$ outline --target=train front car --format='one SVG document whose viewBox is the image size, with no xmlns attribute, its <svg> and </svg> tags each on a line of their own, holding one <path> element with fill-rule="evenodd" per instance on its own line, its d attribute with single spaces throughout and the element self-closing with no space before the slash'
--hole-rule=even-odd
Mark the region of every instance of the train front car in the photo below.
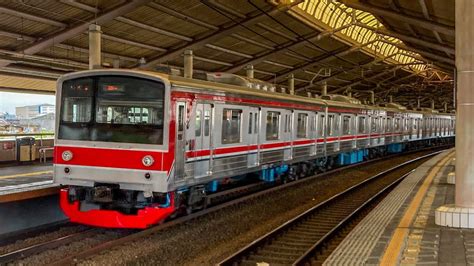
<svg viewBox="0 0 474 266">
<path fill-rule="evenodd" d="M 59 79 L 57 90 L 57 111 L 54 168 L 54 182 L 65 186 L 60 193 L 60 204 L 62 209 L 72 222 L 96 226 L 114 228 L 145 228 L 161 221 L 174 212 L 173 194 L 168 192 L 168 182 L 173 159 L 172 149 L 169 144 L 170 98 L 170 86 L 167 80 L 158 76 L 141 72 L 113 70 L 94 70 L 69 74 Z"/>
</svg>

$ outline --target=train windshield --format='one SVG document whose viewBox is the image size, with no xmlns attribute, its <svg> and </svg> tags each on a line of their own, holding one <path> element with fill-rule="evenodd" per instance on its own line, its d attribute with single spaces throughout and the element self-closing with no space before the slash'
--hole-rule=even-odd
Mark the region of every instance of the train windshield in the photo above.
<svg viewBox="0 0 474 266">
<path fill-rule="evenodd" d="M 68 80 L 63 83 L 61 105 L 60 125 L 58 135 L 59 139 L 131 143 L 154 144 L 163 144 L 164 97 L 165 88 L 163 83 L 129 76 L 100 76 Z"/>
</svg>

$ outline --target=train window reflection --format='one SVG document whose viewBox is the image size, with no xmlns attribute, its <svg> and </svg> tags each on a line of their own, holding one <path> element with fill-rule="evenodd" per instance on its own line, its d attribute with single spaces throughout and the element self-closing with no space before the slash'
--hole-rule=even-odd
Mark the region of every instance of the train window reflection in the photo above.
<svg viewBox="0 0 474 266">
<path fill-rule="evenodd" d="M 267 114 L 266 134 L 266 140 L 278 140 L 279 138 L 279 128 L 280 112 L 268 111 Z"/>
<path fill-rule="evenodd" d="M 241 142 L 241 136 L 240 132 L 241 128 L 241 118 L 242 110 L 232 109 L 223 109 L 222 133 L 222 144 L 226 144 L 239 143 Z"/>
<path fill-rule="evenodd" d="M 195 129 L 195 137 L 200 137 L 201 135 L 201 111 L 199 110 L 197 111 L 196 112 Z"/>
<path fill-rule="evenodd" d="M 347 115 L 344 115 L 343 118 L 343 135 L 350 135 L 351 132 L 350 131 L 351 117 Z"/>
<path fill-rule="evenodd" d="M 204 134 L 205 136 L 209 136 L 210 132 L 210 113 L 209 111 L 205 111 L 204 114 Z"/>
<path fill-rule="evenodd" d="M 358 119 L 358 133 L 361 134 L 367 133 L 367 126 L 366 117 L 362 116 L 361 115 Z"/>
<path fill-rule="evenodd" d="M 297 126 L 297 138 L 306 138 L 307 136 L 307 126 L 308 116 L 309 115 L 300 113 L 299 115 L 298 113 Z"/>
</svg>

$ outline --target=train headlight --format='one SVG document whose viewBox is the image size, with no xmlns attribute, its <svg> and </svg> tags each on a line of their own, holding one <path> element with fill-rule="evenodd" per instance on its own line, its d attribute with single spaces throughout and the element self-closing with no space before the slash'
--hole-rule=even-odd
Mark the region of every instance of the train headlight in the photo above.
<svg viewBox="0 0 474 266">
<path fill-rule="evenodd" d="M 142 161 L 143 165 L 148 167 L 153 165 L 154 161 L 153 157 L 149 155 L 148 155 L 144 157 L 143 157 Z"/>
<path fill-rule="evenodd" d="M 70 161 L 73 157 L 73 155 L 71 151 L 64 151 L 62 154 L 62 159 L 65 161 Z"/>
</svg>

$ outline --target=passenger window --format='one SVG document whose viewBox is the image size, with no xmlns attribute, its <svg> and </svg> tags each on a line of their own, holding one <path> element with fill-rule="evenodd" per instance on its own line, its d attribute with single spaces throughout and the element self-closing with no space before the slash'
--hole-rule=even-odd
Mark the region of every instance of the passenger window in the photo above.
<svg viewBox="0 0 474 266">
<path fill-rule="evenodd" d="M 258 115 L 256 112 L 254 115 L 254 122 L 255 120 L 254 125 L 254 133 L 257 133 L 258 131 L 258 125 L 257 127 L 258 123 Z"/>
<path fill-rule="evenodd" d="M 324 137 L 325 128 L 324 124 L 325 126 L 325 115 L 321 115 L 319 116 L 318 129 L 318 136 L 323 137 Z"/>
<path fill-rule="evenodd" d="M 333 136 L 335 132 L 335 116 L 333 115 L 328 115 L 328 120 L 326 134 L 328 136 Z"/>
<path fill-rule="evenodd" d="M 205 136 L 209 136 L 210 132 L 210 113 L 209 111 L 205 111 L 204 114 L 204 134 Z"/>
<path fill-rule="evenodd" d="M 343 127 L 342 131 L 343 130 L 342 134 L 345 135 L 350 135 L 351 131 L 350 127 L 351 123 L 351 117 L 347 115 L 344 115 L 343 118 Z"/>
<path fill-rule="evenodd" d="M 378 130 L 378 118 L 374 117 L 372 117 L 371 120 L 371 131 L 372 133 L 376 133 Z"/>
<path fill-rule="evenodd" d="M 179 132 L 183 132 L 184 130 L 184 110 L 185 106 L 184 105 L 180 105 L 178 108 L 178 130 Z"/>
<path fill-rule="evenodd" d="M 285 115 L 285 119 L 284 130 L 285 133 L 288 132 L 288 115 Z"/>
<path fill-rule="evenodd" d="M 248 134 L 252 134 L 252 124 L 253 114 L 254 113 L 250 112 L 249 117 L 248 132 Z"/>
<path fill-rule="evenodd" d="M 195 135 L 196 137 L 200 137 L 201 135 L 201 111 L 196 111 L 195 129 Z"/>
<path fill-rule="evenodd" d="M 232 109 L 225 109 L 223 110 L 222 133 L 222 144 L 240 143 L 241 139 L 241 133 L 240 135 L 241 125 L 241 118 L 242 110 Z"/>
<path fill-rule="evenodd" d="M 392 132 L 392 118 L 387 118 L 386 123 L 386 132 Z"/>
<path fill-rule="evenodd" d="M 278 140 L 279 138 L 279 128 L 280 112 L 268 111 L 267 114 L 266 133 L 266 140 Z"/>
<path fill-rule="evenodd" d="M 394 131 L 396 132 L 400 131 L 401 127 L 400 123 L 401 121 L 401 119 L 400 118 L 396 118 L 394 121 Z"/>
<path fill-rule="evenodd" d="M 365 133 L 367 132 L 366 125 L 366 117 L 364 117 L 360 116 L 362 117 L 358 117 L 358 133 L 361 134 Z"/>
<path fill-rule="evenodd" d="M 297 138 L 306 138 L 307 136 L 307 124 L 308 116 L 309 115 L 300 113 L 299 115 L 298 113 L 297 126 Z"/>
</svg>

